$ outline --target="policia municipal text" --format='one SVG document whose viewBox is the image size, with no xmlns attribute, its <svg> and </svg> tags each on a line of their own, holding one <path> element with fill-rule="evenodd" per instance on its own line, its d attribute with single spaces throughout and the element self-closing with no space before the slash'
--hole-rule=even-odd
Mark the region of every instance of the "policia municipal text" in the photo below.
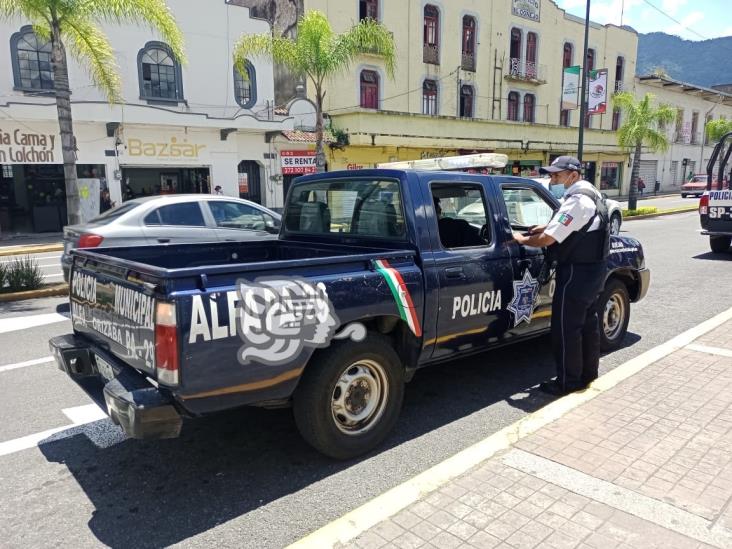
<svg viewBox="0 0 732 549">
<path fill-rule="evenodd" d="M 598 376 L 600 349 L 600 328 L 597 307 L 597 301 L 605 280 L 609 247 L 609 221 L 606 207 L 601 195 L 592 184 L 581 179 L 581 164 L 575 157 L 560 156 L 550 166 L 541 168 L 542 173 L 549 173 L 553 184 L 563 184 L 566 190 L 563 204 L 546 226 L 533 227 L 525 234 L 514 232 L 514 238 L 518 244 L 539 247 L 547 247 L 548 260 L 556 261 L 556 287 L 553 299 L 551 323 L 552 346 L 557 366 L 557 378 L 539 385 L 541 390 L 551 394 L 562 395 L 584 388 Z"/>
</svg>

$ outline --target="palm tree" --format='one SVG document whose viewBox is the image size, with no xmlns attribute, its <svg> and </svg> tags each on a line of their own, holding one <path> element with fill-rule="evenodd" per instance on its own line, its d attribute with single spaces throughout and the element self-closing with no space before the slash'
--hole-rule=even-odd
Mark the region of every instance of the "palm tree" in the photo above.
<svg viewBox="0 0 732 549">
<path fill-rule="evenodd" d="M 674 121 L 676 116 L 676 111 L 670 106 L 663 104 L 654 107 L 654 95 L 647 92 L 642 99 L 638 100 L 629 92 L 622 92 L 613 96 L 613 106 L 625 113 L 625 120 L 619 129 L 617 137 L 619 145 L 626 150 L 634 150 L 628 206 L 629 210 L 635 210 L 637 206 L 637 182 L 639 174 L 642 145 L 654 152 L 662 152 L 667 150 L 670 145 L 664 131 L 659 131 L 659 127 Z"/>
<path fill-rule="evenodd" d="M 269 34 L 245 35 L 240 38 L 234 49 L 234 61 L 238 71 L 247 79 L 248 72 L 244 69 L 246 60 L 251 57 L 271 56 L 275 63 L 280 63 L 289 69 L 294 75 L 308 78 L 313 83 L 315 94 L 316 116 L 316 163 L 318 172 L 324 171 L 325 163 L 325 155 L 323 149 L 323 101 L 326 93 L 324 86 L 327 80 L 347 71 L 357 56 L 368 53 L 382 56 L 389 76 L 394 77 L 395 49 L 392 35 L 383 25 L 371 19 L 364 19 L 345 33 L 335 34 L 324 13 L 317 11 L 309 11 L 298 22 L 296 38 L 275 37 Z"/>
<path fill-rule="evenodd" d="M 0 19 L 23 18 L 32 22 L 34 32 L 39 38 L 50 42 L 52 50 L 53 79 L 62 149 L 68 218 L 68 224 L 80 223 L 80 208 L 76 169 L 76 144 L 73 130 L 67 57 L 67 49 L 88 71 L 93 82 L 106 96 L 110 103 L 121 102 L 121 82 L 113 48 L 100 26 L 104 22 L 121 24 L 130 23 L 146 24 L 159 32 L 180 62 L 184 61 L 182 34 L 164 0 L 0 0 Z"/>
</svg>

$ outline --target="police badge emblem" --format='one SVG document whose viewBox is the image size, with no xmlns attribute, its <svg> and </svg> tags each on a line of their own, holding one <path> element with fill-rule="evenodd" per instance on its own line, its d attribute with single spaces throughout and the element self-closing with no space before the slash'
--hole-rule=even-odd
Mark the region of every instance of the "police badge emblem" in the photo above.
<svg viewBox="0 0 732 549">
<path fill-rule="evenodd" d="M 524 273 L 523 280 L 513 281 L 513 297 L 506 309 L 514 314 L 514 327 L 524 321 L 530 324 L 532 315 L 537 303 L 537 297 L 539 292 L 540 286 L 539 282 L 533 278 L 528 269 Z"/>
</svg>

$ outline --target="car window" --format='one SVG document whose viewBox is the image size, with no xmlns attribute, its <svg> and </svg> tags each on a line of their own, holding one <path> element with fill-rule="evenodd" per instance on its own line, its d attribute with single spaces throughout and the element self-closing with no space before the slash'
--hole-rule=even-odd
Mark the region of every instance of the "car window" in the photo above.
<svg viewBox="0 0 732 549">
<path fill-rule="evenodd" d="M 235 202 L 219 201 L 209 201 L 208 203 L 214 218 L 218 227 L 235 229 L 264 230 L 266 227 L 265 217 L 263 212 L 249 205 Z"/>
<path fill-rule="evenodd" d="M 554 213 L 552 207 L 533 189 L 529 188 L 507 187 L 503 187 L 502 192 L 508 213 L 510 224 L 514 227 L 529 227 L 535 225 L 542 225 L 548 223 L 551 219 Z"/>
<path fill-rule="evenodd" d="M 139 206 L 141 204 L 134 202 L 128 202 L 109 210 L 98 216 L 90 220 L 90 223 L 94 223 L 98 225 L 103 225 L 111 222 Z"/>
<path fill-rule="evenodd" d="M 433 201 L 438 219 L 438 232 L 442 246 L 448 249 L 486 245 L 491 241 L 490 226 L 487 222 L 488 216 L 482 189 L 480 185 L 452 183 L 448 184 L 434 183 L 431 187 Z"/>
<path fill-rule="evenodd" d="M 188 202 L 184 203 L 167 205 L 156 209 L 145 217 L 144 221 L 146 225 L 165 225 L 182 226 L 205 227 L 205 222 L 198 202 Z"/>
</svg>

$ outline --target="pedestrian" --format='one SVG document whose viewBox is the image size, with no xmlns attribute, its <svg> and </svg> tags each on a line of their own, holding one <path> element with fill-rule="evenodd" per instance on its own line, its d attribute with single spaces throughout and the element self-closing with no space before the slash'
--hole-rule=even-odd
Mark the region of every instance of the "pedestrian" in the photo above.
<svg viewBox="0 0 732 549">
<path fill-rule="evenodd" d="M 578 159 L 570 156 L 560 156 L 550 166 L 542 168 L 542 173 L 549 173 L 553 184 L 563 184 L 566 189 L 564 201 L 547 225 L 532 228 L 525 234 L 514 232 L 513 237 L 518 244 L 536 247 L 548 247 L 548 254 L 556 263 L 556 287 L 552 304 L 551 330 L 552 346 L 557 368 L 557 377 L 541 384 L 540 390 L 555 395 L 562 395 L 586 388 L 598 375 L 600 348 L 600 330 L 597 302 L 605 280 L 609 247 L 609 218 L 602 196 L 590 182 L 581 179 L 581 165 Z"/>
<path fill-rule="evenodd" d="M 646 186 L 644 181 L 642 177 L 639 177 L 637 181 L 637 186 L 640 196 L 642 197 L 644 193 L 644 190 Z"/>
<path fill-rule="evenodd" d="M 218 185 L 214 187 L 214 194 L 219 195 L 223 195 L 222 188 L 220 185 Z"/>
</svg>

